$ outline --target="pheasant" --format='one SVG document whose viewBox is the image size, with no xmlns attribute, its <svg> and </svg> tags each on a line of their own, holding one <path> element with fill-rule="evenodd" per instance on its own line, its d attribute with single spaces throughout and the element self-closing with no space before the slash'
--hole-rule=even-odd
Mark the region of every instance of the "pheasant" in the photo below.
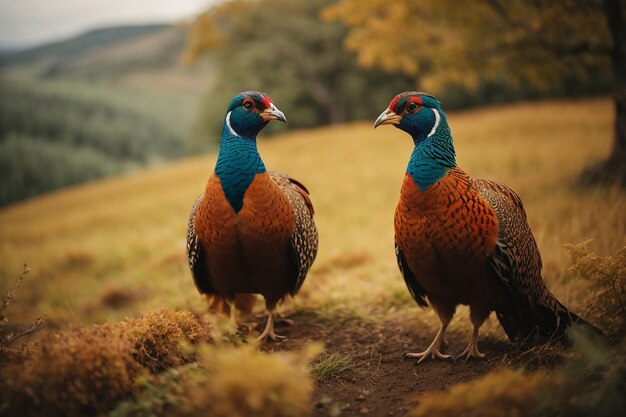
<svg viewBox="0 0 626 417">
<path fill-rule="evenodd" d="M 264 298 L 268 316 L 265 328 L 258 338 L 259 341 L 284 339 L 274 332 L 274 311 L 277 304 L 289 294 L 293 296 L 298 292 L 317 253 L 318 237 L 313 218 L 314 211 L 307 188 L 298 181 L 280 173 L 267 171 L 257 149 L 256 136 L 272 120 L 286 122 L 285 116 L 273 103 L 268 95 L 255 91 L 247 91 L 236 95 L 229 105 L 225 116 L 220 148 L 215 168 L 202 194 L 194 201 L 189 220 L 187 238 L 187 255 L 194 282 L 200 293 L 225 300 L 230 307 L 231 317 L 235 320 L 237 302 L 242 295 L 261 294 Z"/>
<path fill-rule="evenodd" d="M 499 321 L 511 341 L 538 342 L 563 335 L 567 328 L 578 321 L 596 333 L 600 331 L 571 312 L 549 291 L 542 278 L 542 261 L 538 247 L 527 222 L 527 217 L 520 197 L 510 188 L 489 180 L 472 179 L 456 165 L 454 145 L 446 116 L 434 96 L 420 92 L 405 92 L 396 96 L 375 122 L 374 127 L 390 124 L 410 134 L 415 145 L 408 164 L 394 218 L 396 256 L 400 271 L 412 296 L 420 306 L 426 307 L 428 300 L 440 319 L 441 326 L 430 346 L 421 353 L 407 353 L 405 357 L 418 358 L 418 364 L 428 357 L 455 360 L 452 356 L 443 354 L 442 349 L 446 343 L 445 332 L 458 304 L 469 305 L 473 330 L 468 346 L 459 357 L 484 358 L 477 345 L 479 329 L 491 312 L 495 311 Z"/>
</svg>

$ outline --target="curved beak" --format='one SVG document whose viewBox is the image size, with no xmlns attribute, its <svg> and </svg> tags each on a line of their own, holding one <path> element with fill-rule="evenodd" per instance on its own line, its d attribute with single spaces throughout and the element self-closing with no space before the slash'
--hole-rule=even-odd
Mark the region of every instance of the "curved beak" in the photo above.
<svg viewBox="0 0 626 417">
<path fill-rule="evenodd" d="M 271 120 L 277 120 L 286 123 L 287 120 L 283 112 L 278 109 L 273 103 L 270 103 L 270 107 L 266 108 L 260 115 L 264 122 L 268 122 Z"/>
<path fill-rule="evenodd" d="M 399 125 L 401 118 L 401 116 L 397 114 L 393 111 L 387 108 L 376 120 L 374 124 L 374 129 L 380 125 L 388 124 Z"/>
</svg>

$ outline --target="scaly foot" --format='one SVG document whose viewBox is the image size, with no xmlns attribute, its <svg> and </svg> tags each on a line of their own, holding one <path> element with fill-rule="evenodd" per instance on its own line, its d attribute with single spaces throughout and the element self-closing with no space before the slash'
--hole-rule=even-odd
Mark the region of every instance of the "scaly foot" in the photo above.
<svg viewBox="0 0 626 417">
<path fill-rule="evenodd" d="M 269 339 L 273 341 L 279 341 L 287 339 L 287 337 L 285 336 L 280 335 L 276 334 L 273 330 L 269 331 L 266 329 L 256 340 L 262 343 Z"/>
<path fill-rule="evenodd" d="M 446 337 L 444 336 L 442 340 L 441 349 L 439 349 L 443 352 L 448 348 L 449 344 L 449 343 Z"/>
<path fill-rule="evenodd" d="M 409 352 L 404 355 L 403 359 L 410 358 L 419 358 L 416 364 L 420 364 L 423 361 L 430 356 L 434 359 L 439 359 L 451 362 L 455 362 L 455 358 L 451 355 L 442 354 L 439 348 L 435 348 L 431 345 L 428 349 L 423 352 L 417 353 Z"/>
<path fill-rule="evenodd" d="M 485 356 L 485 354 L 481 353 L 478 349 L 477 345 L 477 341 L 472 338 L 472 339 L 466 348 L 459 356 L 459 358 L 461 358 L 465 355 L 467 355 L 465 359 L 465 363 L 466 362 L 471 358 L 479 359 L 483 359 Z"/>
<path fill-rule="evenodd" d="M 467 347 L 458 357 L 462 357 L 466 354 L 465 363 L 471 358 L 481 359 L 486 356 L 478 350 L 477 342 L 480 323 L 474 323 L 474 328 Z"/>
<path fill-rule="evenodd" d="M 445 339 L 445 327 L 442 327 L 437 334 L 434 339 L 430 346 L 424 351 L 419 353 L 415 353 L 409 352 L 404 355 L 403 359 L 410 358 L 418 358 L 418 365 L 430 356 L 434 359 L 439 359 L 454 362 L 455 358 L 450 355 L 445 355 L 441 353 L 441 348 L 444 343 Z"/>
<path fill-rule="evenodd" d="M 268 315 L 268 317 L 264 331 L 259 336 L 256 340 L 261 343 L 269 339 L 273 341 L 278 341 L 287 339 L 286 336 L 277 335 L 274 331 L 274 321 L 273 314 L 271 311 Z"/>
</svg>

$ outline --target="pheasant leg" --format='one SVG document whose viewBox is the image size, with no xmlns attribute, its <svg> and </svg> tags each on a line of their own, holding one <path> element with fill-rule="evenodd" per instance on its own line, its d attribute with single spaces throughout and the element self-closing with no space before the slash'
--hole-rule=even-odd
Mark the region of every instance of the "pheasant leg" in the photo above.
<svg viewBox="0 0 626 417">
<path fill-rule="evenodd" d="M 274 315 L 273 311 L 268 311 L 268 317 L 264 331 L 259 335 L 256 340 L 260 342 L 264 342 L 268 339 L 273 341 L 277 341 L 286 339 L 286 336 L 277 335 L 274 331 Z"/>
<path fill-rule="evenodd" d="M 464 351 L 458 357 L 464 357 L 462 356 L 467 355 L 465 359 L 466 362 L 471 358 L 481 359 L 485 357 L 485 354 L 481 353 L 478 349 L 477 343 L 478 337 L 479 326 L 475 325 L 468 345 Z"/>
<path fill-rule="evenodd" d="M 416 353 L 410 352 L 405 354 L 403 358 L 418 358 L 418 364 L 422 362 L 430 356 L 430 357 L 443 360 L 454 361 L 454 357 L 450 355 L 445 355 L 441 353 L 441 349 L 445 338 L 445 332 L 447 327 L 447 323 L 443 324 L 442 322 L 442 326 L 439 330 L 430 346 L 426 350 L 422 352 Z"/>
</svg>

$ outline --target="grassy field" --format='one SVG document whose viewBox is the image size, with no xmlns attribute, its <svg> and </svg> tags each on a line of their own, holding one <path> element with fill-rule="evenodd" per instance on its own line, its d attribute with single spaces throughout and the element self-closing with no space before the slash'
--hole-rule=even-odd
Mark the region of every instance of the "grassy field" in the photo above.
<svg viewBox="0 0 626 417">
<path fill-rule="evenodd" d="M 45 311 L 47 328 L 63 328 L 76 323 L 90 324 L 135 317 L 161 307 L 201 313 L 206 308 L 192 283 L 184 251 L 186 226 L 190 205 L 203 188 L 217 157 L 215 153 L 175 163 L 164 168 L 68 189 L 0 210 L 0 286 L 5 288 L 13 284 L 26 261 L 33 270 L 20 288 L 11 310 L 11 324 L 24 325 Z M 289 133 L 268 141 L 259 138 L 259 148 L 267 168 L 289 173 L 310 188 L 320 235 L 320 252 L 299 296 L 284 308 L 289 313 L 306 314 L 313 311 L 323 323 L 331 323 L 343 317 L 356 317 L 376 327 L 390 320 L 400 320 L 402 329 L 433 328 L 438 322 L 432 311 L 415 308 L 398 270 L 393 251 L 393 213 L 412 143 L 404 133 L 391 128 L 373 129 L 370 122 Z M 540 102 L 448 114 L 460 164 L 471 176 L 494 179 L 510 186 L 521 195 L 543 257 L 545 281 L 560 300 L 575 311 L 583 311 L 587 300 L 586 283 L 572 279 L 569 256 L 562 245 L 593 239 L 590 248 L 601 255 L 613 253 L 626 244 L 626 199 L 622 190 L 612 187 L 580 188 L 575 182 L 583 167 L 608 155 L 611 141 L 613 109 L 608 99 Z M 465 311 L 460 312 L 452 324 L 453 334 L 470 332 Z M 480 336 L 499 341 L 503 336 L 493 317 Z M 427 340 L 431 332 L 422 332 Z"/>
<path fill-rule="evenodd" d="M 28 262 L 33 272 L 20 291 L 21 317 L 46 311 L 50 325 L 61 326 L 71 321 L 91 323 L 131 316 L 160 306 L 201 309 L 203 305 L 191 281 L 184 252 L 184 239 L 188 210 L 196 195 L 201 192 L 214 164 L 215 154 L 185 160 L 162 169 L 107 180 L 66 190 L 0 211 L 0 280 L 5 287 L 19 275 L 23 263 Z M 513 187 L 522 197 L 543 256 L 546 281 L 564 303 L 573 305 L 584 300 L 580 285 L 568 278 L 568 256 L 562 244 L 594 239 L 592 249 L 601 254 L 612 253 L 625 243 L 626 201 L 618 188 L 579 189 L 574 183 L 582 168 L 606 155 L 610 145 L 612 107 L 607 100 L 576 102 L 549 102 L 454 113 L 449 116 L 457 150 L 458 163 L 472 176 L 493 179 Z M 392 217 L 404 171 L 411 149 L 410 139 L 393 128 L 372 129 L 371 123 L 355 124 L 287 134 L 270 141 L 259 140 L 260 151 L 268 168 L 289 173 L 306 184 L 312 194 L 320 236 L 320 252 L 296 305 L 324 309 L 348 309 L 363 315 L 379 315 L 396 306 L 412 306 L 396 266 L 393 251 Z"/>
</svg>

